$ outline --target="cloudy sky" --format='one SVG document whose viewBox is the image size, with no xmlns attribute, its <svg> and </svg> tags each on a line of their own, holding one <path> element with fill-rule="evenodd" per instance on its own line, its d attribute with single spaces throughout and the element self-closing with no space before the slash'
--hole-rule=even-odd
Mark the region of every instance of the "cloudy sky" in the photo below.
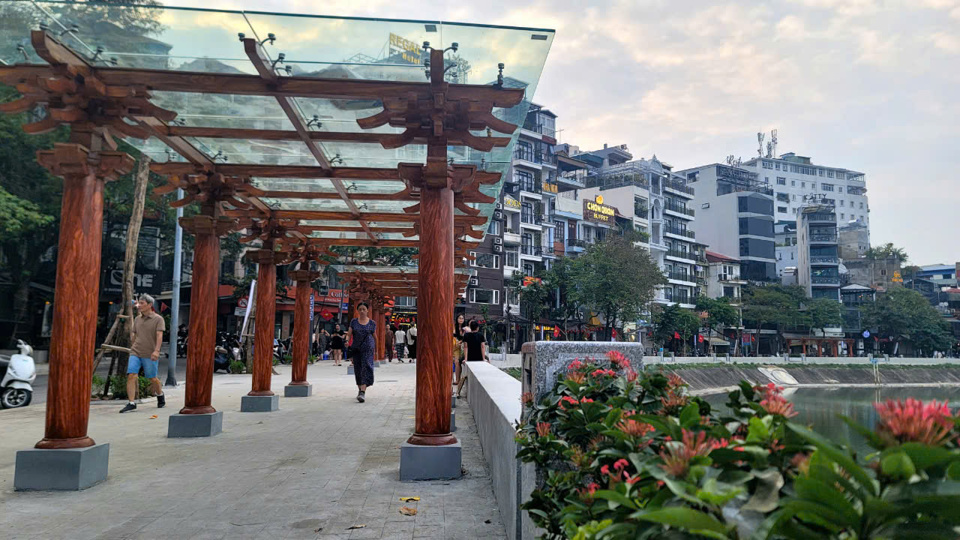
<svg viewBox="0 0 960 540">
<path fill-rule="evenodd" d="M 298 0 L 164 0 L 165 5 L 280 11 L 316 14 L 442 20 L 550 28 L 557 32 L 535 99 L 559 115 L 560 140 L 588 149 L 625 142 L 636 157 L 656 156 L 679 169 L 723 160 L 727 155 L 756 156 L 756 132 L 779 129 L 779 153 L 791 151 L 811 157 L 815 163 L 866 172 L 874 244 L 892 242 L 907 249 L 914 264 L 960 261 L 960 185 L 957 178 L 960 158 L 960 0 L 797 0 L 717 2 L 652 0 L 579 2 L 568 0 L 462 1 Z"/>
</svg>

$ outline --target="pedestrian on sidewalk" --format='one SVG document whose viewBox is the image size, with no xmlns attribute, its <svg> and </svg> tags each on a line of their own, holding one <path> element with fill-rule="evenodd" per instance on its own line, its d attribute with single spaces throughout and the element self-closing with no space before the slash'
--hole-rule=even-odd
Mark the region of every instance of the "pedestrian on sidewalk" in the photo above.
<svg viewBox="0 0 960 540">
<path fill-rule="evenodd" d="M 159 355 L 165 329 L 165 322 L 162 316 L 156 313 L 153 308 L 155 300 L 150 295 L 144 294 L 138 298 L 137 307 L 140 315 L 134 319 L 131 340 L 132 344 L 129 357 L 127 371 L 127 388 L 128 404 L 118 412 L 123 413 L 136 410 L 137 406 L 134 401 L 138 386 L 139 370 L 143 369 L 145 377 L 149 379 L 153 390 L 157 397 L 158 408 L 163 408 L 166 404 L 158 374 L 158 365 Z"/>
<path fill-rule="evenodd" d="M 356 399 L 361 403 L 365 402 L 365 390 L 374 383 L 374 363 L 376 322 L 369 319 L 369 304 L 360 301 L 356 309 L 358 317 L 351 321 L 347 334 L 354 369 L 355 379 L 359 391 Z"/>
<path fill-rule="evenodd" d="M 333 332 L 331 335 L 331 354 L 334 360 L 335 366 L 340 366 L 344 347 L 344 336 L 339 324 L 336 324 Z"/>
<path fill-rule="evenodd" d="M 416 323 L 413 323 L 407 333 L 407 338 L 408 350 L 410 359 L 410 363 L 415 363 L 417 354 L 417 332 Z"/>
<path fill-rule="evenodd" d="M 406 344 L 406 333 L 403 328 L 404 327 L 399 327 L 394 334 L 397 358 L 399 363 L 403 363 L 403 359 L 405 351 Z"/>
<path fill-rule="evenodd" d="M 466 326 L 464 315 L 461 313 L 456 316 L 453 335 L 453 345 L 454 369 L 455 377 L 454 384 L 458 386 L 461 376 L 462 364 L 464 357 L 462 344 L 464 333 L 469 331 L 469 327 Z"/>
<path fill-rule="evenodd" d="M 463 347 L 465 351 L 467 362 L 489 361 L 487 353 L 487 348 L 484 337 L 479 331 L 479 325 L 476 320 L 471 320 L 469 324 L 469 332 L 465 333 L 463 337 Z M 465 375 L 461 375 L 457 388 L 457 396 L 460 397 L 463 386 L 467 379 Z"/>
<path fill-rule="evenodd" d="M 385 334 L 385 346 L 388 362 L 392 363 L 392 361 L 395 349 L 395 339 L 394 332 L 395 328 L 391 325 Z"/>
</svg>

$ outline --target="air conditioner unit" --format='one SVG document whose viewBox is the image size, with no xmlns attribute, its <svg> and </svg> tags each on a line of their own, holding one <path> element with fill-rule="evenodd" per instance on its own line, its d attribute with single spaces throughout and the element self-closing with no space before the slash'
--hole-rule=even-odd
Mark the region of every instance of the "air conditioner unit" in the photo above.
<svg viewBox="0 0 960 540">
<path fill-rule="evenodd" d="M 502 211 L 503 210 L 495 210 L 493 217 L 494 220 L 502 220 L 504 219 L 504 215 Z"/>
<path fill-rule="evenodd" d="M 479 285 L 479 281 L 477 277 L 470 277 L 469 280 L 469 286 L 475 287 Z"/>
<path fill-rule="evenodd" d="M 493 238 L 493 241 L 494 245 L 502 245 L 503 243 L 503 238 L 498 236 L 497 236 Z"/>
<path fill-rule="evenodd" d="M 498 210 L 502 210 L 503 208 L 503 203 L 501 202 L 497 202 L 496 205 L 496 209 Z"/>
<path fill-rule="evenodd" d="M 495 244 L 493 247 L 493 251 L 497 253 L 499 253 L 503 251 L 503 246 L 500 244 Z"/>
</svg>

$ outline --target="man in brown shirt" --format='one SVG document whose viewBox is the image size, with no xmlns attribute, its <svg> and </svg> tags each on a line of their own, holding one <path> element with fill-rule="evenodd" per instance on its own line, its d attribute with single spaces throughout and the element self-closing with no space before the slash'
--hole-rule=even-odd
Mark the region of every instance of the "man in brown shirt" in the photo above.
<svg viewBox="0 0 960 540">
<path fill-rule="evenodd" d="M 145 376 L 152 382 L 153 390 L 157 395 L 158 408 L 163 408 L 166 404 L 158 374 L 158 362 L 165 324 L 164 318 L 153 310 L 154 300 L 151 296 L 144 294 L 137 300 L 137 306 L 140 316 L 135 318 L 131 338 L 132 344 L 128 364 L 127 393 L 129 402 L 119 413 L 125 413 L 136 409 L 135 397 L 138 385 L 138 377 L 139 371 L 142 366 Z"/>
</svg>

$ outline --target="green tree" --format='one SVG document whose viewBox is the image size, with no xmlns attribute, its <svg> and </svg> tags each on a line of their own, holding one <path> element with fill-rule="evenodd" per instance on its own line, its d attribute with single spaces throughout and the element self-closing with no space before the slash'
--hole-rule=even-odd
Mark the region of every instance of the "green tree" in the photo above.
<svg viewBox="0 0 960 540">
<path fill-rule="evenodd" d="M 551 305 L 552 289 L 543 282 L 542 278 L 538 280 L 532 280 L 529 284 L 524 284 L 524 275 L 517 270 L 509 281 L 508 286 L 513 290 L 518 291 L 521 315 L 531 321 L 528 330 L 528 340 L 535 340 L 534 326 L 539 323 L 542 317 L 548 314 Z"/>
<path fill-rule="evenodd" d="M 740 315 L 736 307 L 732 306 L 727 298 L 723 297 L 715 299 L 704 296 L 700 296 L 697 300 L 696 305 L 697 309 L 706 313 L 707 316 L 703 323 L 711 332 L 720 330 L 726 327 L 735 326 L 739 326 L 740 320 Z M 712 344 L 708 347 L 712 352 Z"/>
<path fill-rule="evenodd" d="M 666 347 L 669 344 L 675 353 L 680 351 L 681 346 L 684 351 L 692 338 L 700 329 L 700 318 L 693 312 L 673 304 L 655 312 L 653 319 L 654 327 L 654 341 Z M 680 336 L 679 343 L 676 335 Z"/>
<path fill-rule="evenodd" d="M 635 245 L 632 235 L 623 236 L 611 235 L 604 241 L 591 245 L 587 251 L 574 261 L 572 274 L 577 285 L 577 296 L 583 305 L 603 314 L 607 339 L 611 339 L 613 328 L 619 323 L 637 319 L 654 297 L 657 286 L 667 283 L 665 277 L 647 251 Z"/>
<path fill-rule="evenodd" d="M 547 287 L 556 292 L 559 297 L 559 301 L 553 309 L 555 319 L 562 322 L 564 340 L 568 339 L 568 322 L 572 319 L 580 319 L 582 313 L 580 300 L 573 263 L 573 259 L 564 257 L 557 260 L 549 271 L 544 274 L 544 281 Z"/>
<path fill-rule="evenodd" d="M 843 310 L 842 306 L 838 301 L 826 298 L 818 298 L 816 299 L 809 299 L 804 302 L 805 310 L 803 311 L 804 323 L 810 327 L 811 332 L 816 329 L 823 331 L 826 327 L 839 326 L 842 322 Z"/>
<path fill-rule="evenodd" d="M 904 248 L 895 247 L 893 243 L 889 243 L 889 242 L 880 246 L 872 247 L 866 250 L 865 255 L 867 259 L 881 260 L 891 258 L 895 258 L 902 262 L 908 262 L 908 256 Z"/>
<path fill-rule="evenodd" d="M 900 348 L 896 346 L 903 342 L 910 342 L 921 354 L 928 355 L 937 350 L 948 350 L 953 342 L 949 325 L 923 295 L 910 289 L 895 288 L 878 297 L 876 302 L 864 307 L 864 323 L 880 335 L 893 337 L 893 342 L 885 352 L 893 353 Z"/>
<path fill-rule="evenodd" d="M 799 310 L 801 302 L 805 301 L 805 290 L 798 286 L 767 285 L 765 286 L 748 286 L 744 288 L 743 303 L 743 314 L 744 326 L 750 326 L 756 328 L 757 341 L 755 342 L 754 355 L 759 357 L 759 341 L 760 331 L 763 325 L 775 325 L 778 333 L 777 348 L 779 353 L 779 337 L 785 328 L 798 326 L 804 322 Z"/>
</svg>

